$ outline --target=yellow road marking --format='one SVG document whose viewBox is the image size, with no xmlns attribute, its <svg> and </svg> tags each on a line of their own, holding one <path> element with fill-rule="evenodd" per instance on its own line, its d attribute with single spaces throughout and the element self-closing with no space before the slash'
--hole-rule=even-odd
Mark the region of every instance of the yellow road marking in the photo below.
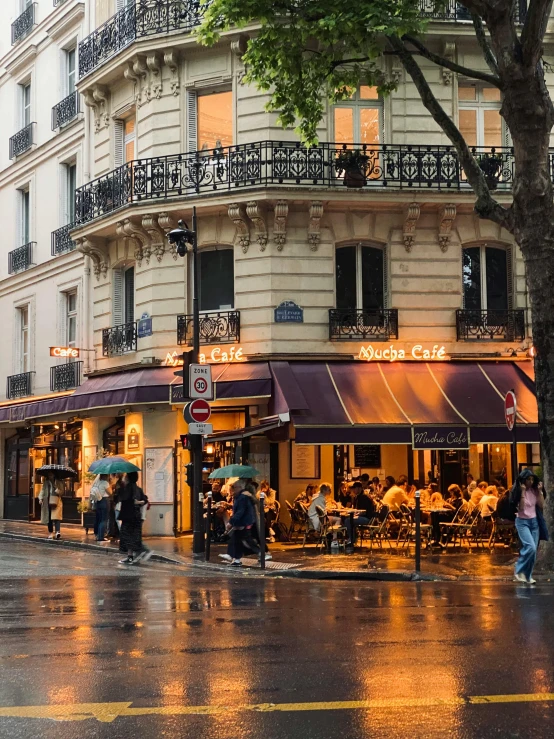
<svg viewBox="0 0 554 739">
<path fill-rule="evenodd" d="M 287 712 L 349 710 L 374 710 L 394 708 L 431 707 L 451 707 L 503 703 L 554 702 L 554 693 L 498 695 L 437 698 L 420 698 L 376 699 L 356 701 L 245 704 L 237 705 L 216 705 L 194 706 L 180 705 L 133 707 L 131 702 L 69 704 L 55 704 L 35 706 L 0 707 L 0 718 L 20 718 L 49 719 L 57 721 L 79 721 L 95 718 L 98 722 L 109 723 L 120 717 L 134 717 L 150 715 L 170 716 L 203 715 L 225 715 L 231 712 Z"/>
</svg>

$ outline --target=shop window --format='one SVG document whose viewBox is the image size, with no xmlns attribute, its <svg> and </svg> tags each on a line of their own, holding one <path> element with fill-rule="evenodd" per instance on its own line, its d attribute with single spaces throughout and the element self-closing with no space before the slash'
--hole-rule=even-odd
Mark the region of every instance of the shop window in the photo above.
<svg viewBox="0 0 554 739">
<path fill-rule="evenodd" d="M 233 96 L 231 91 L 216 91 L 198 92 L 190 89 L 187 94 L 187 146 L 188 152 L 202 151 L 231 146 L 233 142 Z"/>
<path fill-rule="evenodd" d="M 509 146 L 509 138 L 506 127 L 500 114 L 501 102 L 501 94 L 499 89 L 479 83 L 474 83 L 467 81 L 460 81 L 458 86 L 459 128 L 469 146 L 491 148 L 496 147 Z"/>
<path fill-rule="evenodd" d="M 234 252 L 232 248 L 224 248 L 222 249 L 214 249 L 202 250 L 199 255 L 200 263 L 200 278 L 199 293 L 200 311 L 207 311 L 232 310 L 234 306 Z"/>
<path fill-rule="evenodd" d="M 118 268 L 114 269 L 113 314 L 113 325 L 116 326 L 134 322 L 135 308 L 135 270 L 134 265 L 126 268 Z"/>
<path fill-rule="evenodd" d="M 512 308 L 512 254 L 511 249 L 488 245 L 468 246 L 463 249 L 463 307 L 467 310 L 506 310 Z"/>
<path fill-rule="evenodd" d="M 386 248 L 359 243 L 336 247 L 336 307 L 340 310 L 379 310 L 387 307 L 387 282 L 386 277 L 387 261 Z"/>
<path fill-rule="evenodd" d="M 383 142 L 383 103 L 377 92 L 376 87 L 362 86 L 352 94 L 351 98 L 334 106 L 334 143 L 348 145 L 353 143 L 371 145 L 377 145 Z"/>
</svg>

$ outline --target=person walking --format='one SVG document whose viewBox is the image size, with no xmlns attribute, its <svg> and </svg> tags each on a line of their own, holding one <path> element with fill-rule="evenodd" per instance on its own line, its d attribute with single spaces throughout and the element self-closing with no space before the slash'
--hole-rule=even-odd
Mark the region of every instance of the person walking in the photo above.
<svg viewBox="0 0 554 739">
<path fill-rule="evenodd" d="M 147 561 L 152 555 L 152 551 L 142 543 L 142 526 L 143 522 L 141 509 L 148 504 L 148 500 L 142 489 L 137 484 L 138 472 L 128 472 L 127 480 L 122 490 L 119 494 L 119 499 L 121 503 L 121 508 L 119 512 L 119 518 L 121 524 L 119 550 L 128 556 L 118 562 L 122 564 L 134 564 L 140 561 Z"/>
<path fill-rule="evenodd" d="M 54 537 L 59 540 L 61 536 L 60 528 L 63 517 L 63 502 L 62 497 L 64 489 L 61 481 L 56 479 L 53 472 L 49 472 L 44 479 L 42 487 L 38 497 L 41 504 L 41 523 L 47 525 L 49 534 L 47 539 L 53 539 Z"/>
<path fill-rule="evenodd" d="M 245 495 L 246 480 L 238 479 L 232 484 L 233 502 L 233 511 L 228 526 L 228 530 L 231 536 L 228 555 L 231 557 L 231 565 L 237 567 L 242 566 L 243 546 L 243 542 L 246 541 L 248 548 L 255 552 L 257 548 L 252 538 L 251 531 L 256 519 L 251 495 Z"/>
<path fill-rule="evenodd" d="M 532 584 L 536 582 L 532 576 L 540 539 L 548 541 L 548 533 L 543 515 L 544 500 L 542 483 L 530 470 L 525 469 L 519 475 L 510 492 L 510 503 L 516 514 L 516 529 L 522 545 L 515 567 L 515 581 Z"/>
<path fill-rule="evenodd" d="M 96 541 L 102 542 L 108 540 L 105 535 L 108 522 L 109 509 L 109 505 L 111 489 L 109 482 L 109 477 L 106 473 L 98 475 L 91 488 L 90 497 L 95 504 L 96 517 L 95 519 L 94 530 Z"/>
</svg>

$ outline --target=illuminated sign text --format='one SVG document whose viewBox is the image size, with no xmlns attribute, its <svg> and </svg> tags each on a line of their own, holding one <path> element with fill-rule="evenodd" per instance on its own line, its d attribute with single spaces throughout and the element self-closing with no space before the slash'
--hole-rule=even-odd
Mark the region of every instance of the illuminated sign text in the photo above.
<svg viewBox="0 0 554 739">
<path fill-rule="evenodd" d="M 430 360 L 447 360 L 446 350 L 445 346 L 435 345 L 431 348 L 416 344 L 409 350 L 397 348 L 393 345 L 385 347 L 369 345 L 365 347 L 361 346 L 358 359 L 369 361 L 387 361 L 391 362 L 407 360 L 427 361 Z"/>
<path fill-rule="evenodd" d="M 234 345 L 228 348 L 214 347 L 210 352 L 204 353 L 200 353 L 199 358 L 199 363 L 202 364 L 239 362 L 246 361 L 242 347 L 235 347 Z M 183 365 L 182 354 L 175 352 L 168 353 L 164 361 L 164 365 L 169 366 L 179 366 Z"/>
<path fill-rule="evenodd" d="M 80 350 L 78 348 L 68 347 L 50 347 L 50 356 L 61 358 L 79 358 L 80 354 Z"/>
</svg>

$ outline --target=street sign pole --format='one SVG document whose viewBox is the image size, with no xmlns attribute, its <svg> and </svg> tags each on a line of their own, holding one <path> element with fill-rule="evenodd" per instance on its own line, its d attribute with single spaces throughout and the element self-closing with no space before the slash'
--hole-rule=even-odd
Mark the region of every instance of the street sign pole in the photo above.
<svg viewBox="0 0 554 739">
<path fill-rule="evenodd" d="M 212 525 L 212 493 L 210 490 L 207 494 L 207 507 L 206 530 L 205 560 L 206 561 L 210 560 L 211 531 Z"/>
<path fill-rule="evenodd" d="M 202 554 L 205 550 L 205 544 L 203 512 L 203 506 L 200 498 L 202 490 L 202 469 L 203 443 L 201 435 L 193 435 L 192 440 L 193 484 L 193 554 Z M 199 277 L 197 223 L 196 207 L 193 207 L 192 227 L 193 235 L 192 251 L 193 263 L 193 338 L 192 364 L 199 363 L 200 343 L 199 294 Z"/>
<path fill-rule="evenodd" d="M 420 573 L 421 565 L 421 511 L 420 490 L 417 490 L 415 494 L 415 571 Z"/>
</svg>

